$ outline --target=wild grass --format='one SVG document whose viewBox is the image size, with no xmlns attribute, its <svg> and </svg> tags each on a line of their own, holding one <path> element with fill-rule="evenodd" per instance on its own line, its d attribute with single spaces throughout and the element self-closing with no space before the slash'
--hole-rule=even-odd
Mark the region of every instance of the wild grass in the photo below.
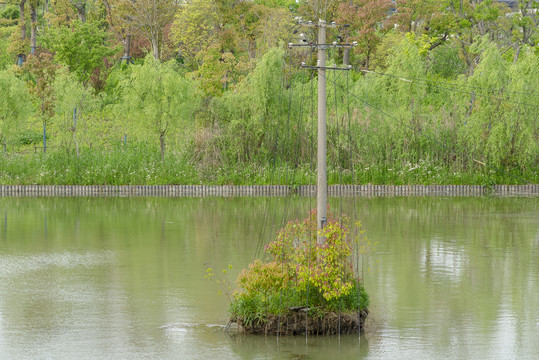
<svg viewBox="0 0 539 360">
<path fill-rule="evenodd" d="M 206 166 L 193 160 L 188 152 L 170 151 L 165 154 L 165 160 L 161 161 L 159 147 L 141 142 L 128 144 L 117 143 L 104 148 L 80 147 L 78 158 L 73 151 L 68 152 L 61 148 L 43 153 L 22 153 L 7 152 L 0 159 L 0 184 L 74 185 L 155 185 L 178 184 L 239 185 L 263 185 L 268 184 L 303 185 L 316 184 L 316 170 L 308 163 L 297 164 L 284 161 L 277 161 L 268 163 L 254 162 L 245 163 L 241 162 Z M 421 160 L 415 163 L 396 160 L 369 165 L 358 163 L 351 167 L 341 168 L 328 163 L 328 184 L 387 184 L 394 185 L 417 184 L 457 184 L 480 185 L 509 184 L 535 183 L 539 183 L 539 170 L 530 169 L 512 174 L 506 171 L 501 172 L 479 165 L 463 166 L 438 164 L 433 161 Z"/>
<path fill-rule="evenodd" d="M 112 185 L 135 184 L 147 185 L 168 184 L 195 184 L 200 182 L 196 170 L 191 164 L 180 156 L 170 153 L 165 157 L 165 161 L 161 161 L 159 149 L 140 143 L 131 145 L 118 144 L 108 149 L 101 149 L 81 148 L 78 156 L 61 150 L 42 153 L 21 155 L 17 154 L 9 154 L 0 159 L 0 181 L 5 184 L 96 185 Z"/>
</svg>

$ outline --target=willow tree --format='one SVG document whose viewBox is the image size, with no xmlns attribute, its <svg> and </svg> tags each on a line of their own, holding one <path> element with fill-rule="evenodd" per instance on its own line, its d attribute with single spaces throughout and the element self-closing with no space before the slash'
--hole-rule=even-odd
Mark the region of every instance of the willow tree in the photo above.
<svg viewBox="0 0 539 360">
<path fill-rule="evenodd" d="M 82 113 L 92 101 L 92 95 L 90 89 L 83 85 L 74 73 L 70 73 L 67 69 L 61 68 L 57 73 L 53 83 L 53 87 L 55 102 L 54 100 L 55 123 L 58 127 L 60 140 L 64 142 L 67 152 L 70 148 L 70 144 L 74 144 L 77 157 L 79 156 L 79 148 L 77 134 L 80 127 L 78 124 L 80 122 Z"/>
<path fill-rule="evenodd" d="M 46 152 L 46 142 L 47 136 L 46 131 L 47 125 L 54 113 L 54 93 L 52 85 L 56 76 L 56 72 L 59 67 L 53 63 L 51 54 L 41 53 L 37 55 L 30 55 L 23 66 L 23 71 L 29 74 L 31 79 L 28 83 L 30 93 L 34 95 L 34 103 L 39 112 L 39 116 L 41 119 L 43 126 L 43 152 Z"/>
<path fill-rule="evenodd" d="M 22 127 L 25 120 L 31 111 L 31 105 L 28 91 L 23 81 L 16 77 L 13 73 L 6 71 L 0 71 L 0 92 L 3 96 L 0 96 L 0 139 L 5 152 L 7 140 L 11 138 L 15 135 L 17 129 Z"/>
<path fill-rule="evenodd" d="M 153 132 L 159 139 L 162 161 L 164 161 L 166 140 L 167 135 L 173 127 L 180 128 L 184 131 L 188 127 L 193 114 L 198 105 L 198 100 L 194 83 L 177 72 L 173 62 L 161 63 L 150 56 L 145 57 L 144 65 L 133 65 L 131 74 L 122 84 L 123 91 L 125 100 L 120 110 L 130 118 L 133 125 L 138 125 Z"/>
<path fill-rule="evenodd" d="M 539 93 L 539 75 L 537 71 L 539 64 L 538 58 L 529 47 L 525 47 L 516 63 L 511 62 L 504 58 L 501 50 L 484 38 L 479 41 L 481 56 L 473 76 L 468 79 L 467 85 L 474 88 L 476 92 L 467 122 L 460 131 L 464 140 L 468 141 L 468 147 L 473 148 L 487 160 L 490 165 L 507 169 L 518 167 L 522 169 L 537 167 L 538 144 L 537 139 L 537 112 L 538 100 L 533 95 Z"/>
</svg>

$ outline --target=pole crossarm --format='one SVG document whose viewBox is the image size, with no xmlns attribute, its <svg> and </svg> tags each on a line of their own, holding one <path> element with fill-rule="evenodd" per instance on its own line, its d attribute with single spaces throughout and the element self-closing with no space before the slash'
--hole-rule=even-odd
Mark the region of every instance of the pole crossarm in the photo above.
<svg viewBox="0 0 539 360">
<path fill-rule="evenodd" d="M 310 42 L 309 43 L 299 44 L 289 43 L 288 46 L 289 48 L 296 47 L 308 47 L 321 49 L 325 49 L 333 47 L 336 48 L 352 48 L 358 45 L 355 41 L 351 44 L 340 44 L 336 42 L 325 44 L 318 44 Z"/>
<path fill-rule="evenodd" d="M 299 20 L 298 25 L 302 26 L 311 27 L 318 27 L 331 28 L 335 28 L 339 26 L 343 26 L 346 27 L 346 25 L 340 24 L 334 23 L 336 22 L 326 23 L 325 21 L 321 20 L 318 22 L 309 21 L 307 22 L 300 21 Z"/>
<path fill-rule="evenodd" d="M 318 69 L 331 70 L 335 70 L 348 71 L 352 70 L 352 66 L 350 65 L 347 66 L 349 67 L 337 67 L 336 65 L 331 67 L 312 66 L 305 65 L 305 63 L 301 63 L 301 68 L 308 69 L 313 69 L 317 70 Z"/>
</svg>

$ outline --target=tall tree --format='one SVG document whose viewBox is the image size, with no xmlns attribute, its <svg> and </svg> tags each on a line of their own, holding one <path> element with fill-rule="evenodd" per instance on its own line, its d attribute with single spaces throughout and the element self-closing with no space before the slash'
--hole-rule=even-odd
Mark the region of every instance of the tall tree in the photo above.
<svg viewBox="0 0 539 360">
<path fill-rule="evenodd" d="M 78 17 L 80 22 L 84 23 L 86 22 L 87 2 L 86 0 L 71 0 L 71 2 L 73 6 L 77 11 Z"/>
<path fill-rule="evenodd" d="M 348 41 L 357 41 L 358 45 L 357 50 L 363 58 L 364 64 L 368 69 L 372 53 L 380 41 L 384 34 L 392 28 L 388 24 L 387 13 L 391 4 L 390 0 L 354 0 L 350 2 L 342 3 L 339 7 L 337 21 L 349 25 L 350 29 Z"/>
<path fill-rule="evenodd" d="M 124 48 L 122 59 L 127 61 L 129 63 L 131 59 L 131 50 L 133 30 L 132 25 L 125 20 L 129 9 L 124 0 L 103 0 L 103 3 L 106 13 L 108 28 L 122 44 Z"/>
<path fill-rule="evenodd" d="M 44 45 L 49 49 L 54 52 L 54 57 L 57 62 L 63 64 L 72 72 L 76 74 L 81 82 L 86 86 L 91 77 L 97 69 L 103 69 L 105 65 L 104 61 L 106 57 L 114 55 L 119 49 L 109 45 L 109 34 L 102 29 L 95 22 L 89 22 L 83 23 L 78 20 L 74 20 L 71 27 L 63 26 L 52 26 L 49 30 L 44 39 Z"/>
<path fill-rule="evenodd" d="M 188 63 L 196 61 L 197 54 L 209 46 L 219 35 L 219 18 L 218 9 L 214 0 L 188 0 L 180 6 L 176 16 L 172 30 L 172 35 L 174 40 L 178 45 L 181 52 L 182 56 Z"/>
<path fill-rule="evenodd" d="M 175 14 L 180 2 L 179 0 L 125 0 L 125 13 L 123 20 L 132 27 L 135 31 L 148 39 L 151 43 L 154 59 L 160 59 L 164 40 L 165 29 L 174 19 Z"/>
<path fill-rule="evenodd" d="M 20 20 L 19 24 L 20 30 L 20 36 L 22 42 L 26 39 L 26 27 L 25 16 L 24 12 L 25 8 L 26 0 L 20 0 L 19 4 Z"/>
<path fill-rule="evenodd" d="M 35 103 L 39 111 L 39 115 L 43 125 L 43 151 L 46 152 L 46 141 L 47 137 L 46 132 L 47 125 L 54 112 L 54 97 L 53 84 L 58 66 L 53 63 L 51 54 L 46 53 L 42 53 L 35 55 L 30 55 L 23 66 L 23 70 L 31 75 L 32 79 L 29 83 L 30 91 L 35 97 Z"/>
<path fill-rule="evenodd" d="M 536 15 L 539 8 L 538 0 L 518 0 L 518 12 L 512 16 L 513 28 L 513 32 L 512 30 L 515 53 L 514 61 L 517 62 L 523 44 L 531 45 L 534 41 L 534 36 L 538 34 L 537 30 L 539 26 L 539 17 Z"/>
<path fill-rule="evenodd" d="M 331 21 L 335 19 L 338 7 L 344 0 L 300 0 L 299 3 L 298 14 L 303 17 L 304 21 L 316 21 L 320 19 L 327 21 Z"/>
<path fill-rule="evenodd" d="M 31 53 L 34 54 L 37 46 L 37 9 L 39 5 L 39 0 L 30 0 L 29 2 L 30 4 L 31 28 L 30 44 L 31 42 Z"/>
<path fill-rule="evenodd" d="M 469 74 L 473 73 L 478 56 L 470 51 L 478 37 L 488 34 L 493 38 L 500 38 L 497 34 L 501 27 L 499 22 L 500 16 L 504 12 L 505 5 L 494 0 L 446 0 L 441 2 L 433 0 L 403 0 L 396 3 L 396 15 L 392 17 L 402 31 L 411 31 L 418 35 L 427 35 L 430 43 L 428 50 L 432 50 L 451 38 L 458 44 L 462 56 L 466 62 Z"/>
<path fill-rule="evenodd" d="M 238 84 L 245 75 L 253 68 L 255 63 L 270 49 L 286 41 L 290 34 L 287 28 L 292 22 L 292 17 L 289 11 L 278 6 L 270 7 L 248 1 L 214 0 L 190 0 L 181 5 L 172 28 L 172 36 L 178 45 L 185 63 L 193 71 L 193 75 L 200 79 L 202 88 L 206 94 L 214 96 L 218 95 L 234 84 Z"/>
<path fill-rule="evenodd" d="M 76 17 L 76 12 L 70 0 L 54 0 L 53 3 L 52 11 L 48 12 L 45 16 L 49 25 L 55 26 L 59 26 L 61 25 L 65 26 L 69 26 Z"/>
</svg>

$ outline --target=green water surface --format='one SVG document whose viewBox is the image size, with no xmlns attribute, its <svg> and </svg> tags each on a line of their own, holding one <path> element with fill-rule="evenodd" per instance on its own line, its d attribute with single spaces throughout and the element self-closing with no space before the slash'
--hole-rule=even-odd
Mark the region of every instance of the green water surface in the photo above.
<svg viewBox="0 0 539 360">
<path fill-rule="evenodd" d="M 539 351 L 539 198 L 385 198 L 346 200 L 332 199 L 332 209 L 361 219 L 369 241 L 376 243 L 373 253 L 362 259 L 364 283 L 372 299 L 366 334 L 328 337 L 274 337 L 235 335 L 222 331 L 227 321 L 228 289 L 241 269 L 257 256 L 263 256 L 263 246 L 284 221 L 303 216 L 316 202 L 308 198 L 156 198 L 39 198 L 0 198 L 0 359 L 526 359 L 536 359 Z M 204 279 L 208 267 L 214 269 L 221 284 Z M 220 270 L 233 267 L 225 274 Z"/>
</svg>

